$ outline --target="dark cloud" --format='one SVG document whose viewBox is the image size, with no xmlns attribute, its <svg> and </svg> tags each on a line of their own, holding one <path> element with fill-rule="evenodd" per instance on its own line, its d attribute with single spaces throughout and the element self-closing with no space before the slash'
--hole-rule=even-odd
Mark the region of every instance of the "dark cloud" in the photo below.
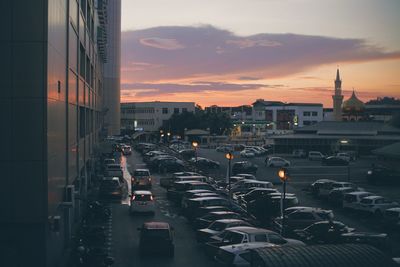
<svg viewBox="0 0 400 267">
<path fill-rule="evenodd" d="M 316 36 L 311 36 L 291 34 L 270 34 L 266 33 L 248 36 L 239 36 L 229 31 L 216 28 L 211 26 L 191 27 L 184 27 L 173 26 L 169 27 L 158 27 L 133 31 L 122 32 L 122 71 L 123 79 L 138 82 L 153 82 L 185 78 L 233 75 L 242 80 L 252 80 L 252 76 L 274 78 L 293 74 L 323 64 L 334 64 L 346 62 L 353 62 L 400 58 L 400 52 L 389 52 L 380 47 L 372 45 L 361 39 L 344 39 Z"/>
<path fill-rule="evenodd" d="M 223 91 L 227 92 L 231 91 L 256 90 L 268 88 L 278 88 L 284 86 L 282 85 L 252 84 L 234 84 L 230 83 L 214 82 L 199 81 L 188 84 L 160 83 L 131 83 L 133 84 L 125 83 L 121 84 L 122 95 L 133 95 L 127 92 L 134 92 L 134 95 L 139 97 L 148 96 L 155 96 L 165 94 L 169 94 L 184 93 L 188 92 L 192 93 L 210 91 Z"/>
<path fill-rule="evenodd" d="M 244 81 L 248 80 L 252 81 L 253 80 L 260 80 L 263 78 L 259 77 L 255 77 L 245 76 L 241 76 L 243 77 L 239 77 L 238 80 L 244 80 Z"/>
</svg>

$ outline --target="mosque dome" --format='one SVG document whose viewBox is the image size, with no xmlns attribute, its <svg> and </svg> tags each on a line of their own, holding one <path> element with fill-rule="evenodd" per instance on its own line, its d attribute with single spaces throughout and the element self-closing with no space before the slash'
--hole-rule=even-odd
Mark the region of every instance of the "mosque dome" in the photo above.
<svg viewBox="0 0 400 267">
<path fill-rule="evenodd" d="M 350 98 L 347 100 L 343 102 L 342 108 L 344 112 L 358 112 L 363 111 L 365 107 L 364 103 L 360 100 L 359 100 L 355 94 L 355 93 L 354 89 L 353 92 Z"/>
</svg>

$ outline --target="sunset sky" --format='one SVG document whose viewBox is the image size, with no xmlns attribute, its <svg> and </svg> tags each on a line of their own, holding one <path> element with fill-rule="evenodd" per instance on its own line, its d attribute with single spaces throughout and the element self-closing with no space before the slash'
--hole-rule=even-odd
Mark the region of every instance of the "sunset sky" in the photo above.
<svg viewBox="0 0 400 267">
<path fill-rule="evenodd" d="M 325 107 L 331 107 L 333 88 L 337 65 L 340 69 L 345 99 L 354 88 L 361 101 L 365 101 L 380 96 L 400 97 L 400 1 L 394 0 L 196 0 L 122 0 L 122 32 L 121 89 L 121 101 L 192 101 L 204 106 L 215 105 L 232 106 L 250 104 L 259 98 L 289 102 L 306 102 L 323 103 Z"/>
</svg>

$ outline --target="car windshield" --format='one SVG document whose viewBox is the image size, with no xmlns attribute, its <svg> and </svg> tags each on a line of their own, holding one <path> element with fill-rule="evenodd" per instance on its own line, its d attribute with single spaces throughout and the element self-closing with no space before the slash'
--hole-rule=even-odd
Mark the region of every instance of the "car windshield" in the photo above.
<svg viewBox="0 0 400 267">
<path fill-rule="evenodd" d="M 151 199 L 151 195 L 145 194 L 138 194 L 137 196 L 136 194 L 134 200 L 137 201 L 150 201 Z"/>
<path fill-rule="evenodd" d="M 372 204 L 373 202 L 373 200 L 371 199 L 365 199 L 365 198 L 360 201 L 362 204 Z"/>
<path fill-rule="evenodd" d="M 216 222 L 212 223 L 209 227 L 209 229 L 216 231 L 221 231 L 225 229 L 226 224 L 225 224 L 221 222 Z"/>
</svg>

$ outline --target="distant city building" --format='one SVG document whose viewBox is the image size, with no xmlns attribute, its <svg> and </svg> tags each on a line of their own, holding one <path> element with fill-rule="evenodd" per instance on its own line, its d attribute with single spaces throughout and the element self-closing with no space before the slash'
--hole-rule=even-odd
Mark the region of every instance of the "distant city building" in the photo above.
<svg viewBox="0 0 400 267">
<path fill-rule="evenodd" d="M 340 76 L 339 69 L 337 69 L 336 79 L 334 83 L 335 84 L 334 95 L 332 96 L 333 102 L 333 117 L 335 121 L 341 121 L 342 119 L 342 106 L 343 98 L 341 84 L 342 86 L 342 80 L 341 82 Z"/>
<path fill-rule="evenodd" d="M 284 153 L 290 153 L 295 149 L 303 149 L 307 151 L 319 151 L 328 154 L 338 151 L 352 151 L 357 154 L 362 155 L 370 155 L 372 150 L 400 141 L 400 129 L 391 126 L 383 122 L 369 121 L 324 121 L 317 124 L 305 127 L 295 129 L 293 134 L 282 135 L 273 137 L 275 145 L 275 152 Z"/>
<path fill-rule="evenodd" d="M 362 101 L 358 99 L 355 93 L 354 88 L 351 97 L 343 102 L 342 107 L 342 120 L 347 121 L 349 121 L 368 120 L 367 114 L 365 112 L 365 105 Z"/>
<path fill-rule="evenodd" d="M 163 124 L 163 122 L 169 120 L 173 114 L 180 114 L 184 112 L 195 112 L 195 102 L 164 102 L 156 101 L 154 102 L 139 102 L 121 103 L 121 127 L 124 129 L 128 129 L 132 130 L 141 131 L 153 132 L 158 131 Z"/>
<path fill-rule="evenodd" d="M 215 105 L 209 107 L 205 107 L 205 111 L 207 112 L 214 113 L 225 113 L 229 115 L 230 117 L 234 122 L 239 121 L 244 121 L 251 120 L 252 118 L 252 114 L 253 110 L 251 105 L 245 105 L 233 107 L 222 107 Z"/>
<path fill-rule="evenodd" d="M 69 245 L 87 200 L 86 193 L 90 183 L 94 166 L 94 153 L 99 142 L 103 119 L 104 85 L 103 67 L 107 57 L 107 40 L 112 41 L 107 33 L 107 21 L 119 21 L 119 13 L 107 14 L 107 0 L 36 1 L 24 0 L 18 1 L 6 0 L 1 2 L 2 12 L 2 32 L 1 36 L 2 56 L 0 63 L 1 99 L 0 114 L 3 125 L 0 140 L 3 153 L 0 159 L 3 181 L 0 191 L 2 202 L 0 206 L 0 229 L 1 266 L 65 266 L 66 249 Z M 108 2 L 112 4 L 120 1 L 114 0 Z"/>
</svg>

